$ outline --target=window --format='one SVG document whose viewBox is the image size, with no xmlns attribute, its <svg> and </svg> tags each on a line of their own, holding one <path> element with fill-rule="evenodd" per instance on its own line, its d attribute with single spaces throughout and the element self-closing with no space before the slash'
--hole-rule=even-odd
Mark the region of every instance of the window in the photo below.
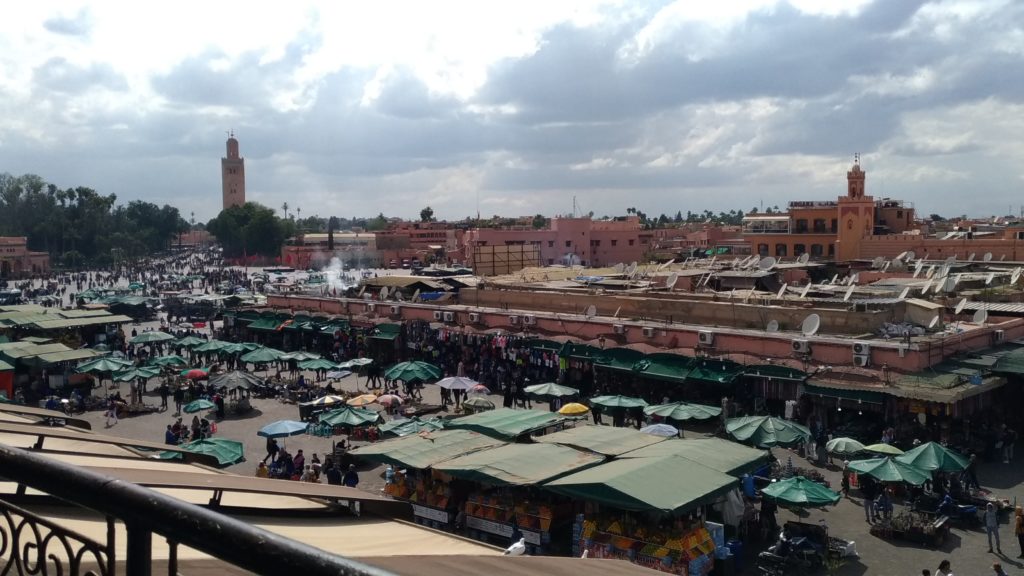
<svg viewBox="0 0 1024 576">
<path fill-rule="evenodd" d="M 803 244 L 794 244 L 793 256 L 797 257 L 801 255 L 806 252 L 806 246 Z"/>
<path fill-rule="evenodd" d="M 813 244 L 811 247 L 811 253 L 810 251 L 811 256 L 816 258 L 823 256 L 824 250 L 823 246 L 820 244 Z"/>
<path fill-rule="evenodd" d="M 565 247 L 568 248 L 572 246 L 572 242 L 571 240 L 567 240 L 566 242 L 565 240 Z"/>
<path fill-rule="evenodd" d="M 796 233 L 808 233 L 808 219 L 798 219 L 796 222 Z"/>
<path fill-rule="evenodd" d="M 831 219 L 831 232 L 836 234 L 838 230 L 837 219 L 832 218 L 834 219 Z"/>
<path fill-rule="evenodd" d="M 548 241 L 548 243 L 547 243 L 549 248 L 553 248 L 554 246 L 554 241 Z"/>
<path fill-rule="evenodd" d="M 631 246 L 633 246 L 635 241 L 633 240 L 635 239 L 629 239 L 628 241 L 628 245 Z"/>
<path fill-rule="evenodd" d="M 903 217 L 903 212 L 902 210 L 898 210 L 897 213 L 897 217 L 898 219 L 902 219 Z"/>
<path fill-rule="evenodd" d="M 611 246 L 617 246 L 617 239 L 613 239 L 609 242 L 611 242 Z"/>
<path fill-rule="evenodd" d="M 548 265 L 553 265 L 554 263 L 554 259 L 550 258 L 548 260 Z"/>
<path fill-rule="evenodd" d="M 826 220 L 824 219 L 815 219 L 813 222 L 813 231 L 816 233 L 827 233 Z"/>
<path fill-rule="evenodd" d="M 830 243 L 828 246 L 828 256 L 830 257 L 834 257 L 835 255 L 835 245 Z"/>
<path fill-rule="evenodd" d="M 758 254 L 762 257 L 767 257 L 769 254 L 769 245 L 766 243 L 758 244 Z"/>
<path fill-rule="evenodd" d="M 787 244 L 776 244 L 775 249 L 775 257 L 783 257 L 787 256 Z"/>
</svg>

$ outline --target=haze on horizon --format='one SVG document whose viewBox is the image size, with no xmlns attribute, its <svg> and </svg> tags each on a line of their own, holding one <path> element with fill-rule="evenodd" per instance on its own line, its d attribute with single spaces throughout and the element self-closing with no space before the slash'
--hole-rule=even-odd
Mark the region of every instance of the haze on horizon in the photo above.
<svg viewBox="0 0 1024 576">
<path fill-rule="evenodd" d="M 123 3 L 111 1 L 20 3 L 6 7 L 0 30 L 0 172 L 35 173 L 61 187 L 88 186 L 120 198 L 169 203 L 205 222 L 220 209 L 220 163 L 227 131 L 234 129 L 246 160 L 248 198 L 279 210 L 284 201 L 305 215 L 416 217 L 428 203 L 438 218 L 454 220 L 477 214 L 513 215 L 570 213 L 574 195 L 583 212 L 617 215 L 632 205 L 651 215 L 783 205 L 791 199 L 832 199 L 845 191 L 845 173 L 857 151 L 868 174 L 867 193 L 912 201 L 920 214 L 989 216 L 1021 211 L 1024 119 L 1024 4 L 1012 1 L 742 0 L 719 2 L 486 2 L 310 2 Z"/>
</svg>

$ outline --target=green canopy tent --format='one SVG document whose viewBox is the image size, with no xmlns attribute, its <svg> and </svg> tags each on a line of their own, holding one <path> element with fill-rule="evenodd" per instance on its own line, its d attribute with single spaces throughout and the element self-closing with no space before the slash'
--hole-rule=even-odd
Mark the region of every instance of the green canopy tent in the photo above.
<svg viewBox="0 0 1024 576">
<path fill-rule="evenodd" d="M 630 397 L 618 395 L 609 395 L 591 398 L 590 403 L 593 407 L 595 405 L 604 408 L 642 408 L 647 406 L 647 402 L 639 398 Z"/>
<path fill-rule="evenodd" d="M 285 353 L 283 351 L 268 347 L 262 347 L 244 354 L 240 358 L 241 362 L 256 364 L 264 364 L 276 361 Z"/>
<path fill-rule="evenodd" d="M 164 342 L 174 340 L 174 337 L 168 333 L 160 331 L 146 331 L 139 334 L 129 340 L 129 344 L 146 344 Z"/>
<path fill-rule="evenodd" d="M 864 451 L 865 447 L 862 443 L 852 438 L 842 437 L 838 437 L 828 441 L 826 444 L 826 449 L 829 453 L 846 456 L 855 454 Z"/>
<path fill-rule="evenodd" d="M 200 353 L 218 352 L 230 344 L 230 343 L 214 339 L 195 346 L 192 351 Z"/>
<path fill-rule="evenodd" d="M 187 404 L 183 407 L 183 411 L 187 413 L 194 413 L 209 410 L 216 409 L 217 405 L 207 399 L 197 399 Z"/>
<path fill-rule="evenodd" d="M 722 495 L 738 486 L 737 479 L 687 459 L 673 456 L 661 457 L 623 458 L 606 462 L 546 483 L 543 488 L 577 499 L 597 502 L 612 508 L 629 511 L 658 512 L 668 515 L 683 515 L 697 507 L 714 501 Z M 685 482 L 670 482 L 666 479 L 685 478 Z"/>
<path fill-rule="evenodd" d="M 319 422 L 333 426 L 358 427 L 378 423 L 381 419 L 379 413 L 372 411 L 346 405 L 342 407 L 319 415 Z"/>
<path fill-rule="evenodd" d="M 163 356 L 155 357 L 148 363 L 153 366 L 162 367 L 180 367 L 188 365 L 188 361 L 179 355 L 173 354 Z"/>
<path fill-rule="evenodd" d="M 125 382 L 140 379 L 147 380 L 156 376 L 159 375 L 159 371 L 154 369 L 142 367 L 137 367 L 114 373 L 112 376 L 113 381 L 118 382 Z"/>
<path fill-rule="evenodd" d="M 174 344 L 177 347 L 194 348 L 207 343 L 208 341 L 205 339 L 194 336 L 186 336 L 176 341 Z"/>
<path fill-rule="evenodd" d="M 553 383 L 544 383 L 524 387 L 524 392 L 532 397 L 548 399 L 557 398 L 565 398 L 579 395 L 579 390 L 575 388 L 560 385 Z"/>
<path fill-rule="evenodd" d="M 442 375 L 442 371 L 436 366 L 427 362 L 417 361 L 400 362 L 387 369 L 384 375 L 386 379 L 394 381 L 401 381 L 406 382 L 415 380 L 426 381 L 439 379 Z"/>
<path fill-rule="evenodd" d="M 730 440 L 719 438 L 706 438 L 680 439 L 676 438 L 624 453 L 619 458 L 655 457 L 672 456 L 684 458 L 726 474 L 736 477 L 756 471 L 767 463 L 769 455 L 767 451 L 749 447 Z"/>
<path fill-rule="evenodd" d="M 920 445 L 895 458 L 899 462 L 910 465 L 922 470 L 931 471 L 936 470 L 950 472 L 956 472 L 965 470 L 970 460 L 961 454 L 935 442 L 929 442 Z"/>
<path fill-rule="evenodd" d="M 244 461 L 244 447 L 241 442 L 219 438 L 207 438 L 180 445 L 181 448 L 193 453 L 209 455 L 215 457 L 220 466 L 229 466 Z M 162 452 L 159 457 L 163 459 L 181 459 L 181 452 Z"/>
<path fill-rule="evenodd" d="M 383 441 L 355 448 L 349 452 L 361 460 L 378 463 L 389 463 L 399 467 L 407 467 L 417 469 L 428 469 L 441 462 L 475 451 L 506 444 L 506 442 L 489 436 L 468 430 L 453 430 L 447 429 L 427 434 L 418 434 Z"/>
<path fill-rule="evenodd" d="M 693 419 L 698 420 L 704 420 L 714 418 L 720 416 L 722 411 L 720 407 L 711 406 L 700 404 L 693 404 L 685 402 L 673 402 L 673 403 L 650 406 L 644 408 L 644 414 L 651 416 L 658 416 L 667 420 L 684 421 Z"/>
<path fill-rule="evenodd" d="M 496 408 L 495 404 L 491 401 L 482 397 L 474 397 L 462 402 L 462 407 L 471 409 L 474 412 L 479 412 L 493 410 Z"/>
<path fill-rule="evenodd" d="M 635 450 L 663 442 L 665 438 L 639 432 L 633 429 L 623 427 L 601 426 L 579 426 L 535 437 L 534 442 L 559 444 L 585 450 L 612 457 L 623 455 Z"/>
<path fill-rule="evenodd" d="M 382 435 L 388 435 L 402 437 L 423 432 L 431 432 L 442 430 L 445 424 L 443 420 L 436 418 L 423 420 L 415 416 L 414 417 L 400 420 L 393 420 L 379 426 L 378 428 Z"/>
<path fill-rule="evenodd" d="M 929 472 L 910 464 L 903 463 L 891 457 L 883 457 L 872 459 L 850 461 L 848 468 L 859 474 L 870 476 L 878 480 L 888 482 L 904 482 L 914 485 L 921 485 L 930 478 Z"/>
<path fill-rule="evenodd" d="M 818 483 L 801 476 L 796 476 L 771 483 L 762 490 L 763 495 L 772 499 L 783 506 L 793 508 L 814 508 L 837 504 L 840 499 L 840 494 Z"/>
<path fill-rule="evenodd" d="M 295 361 L 299 362 L 311 360 L 320 359 L 322 355 L 304 351 L 298 351 L 280 355 L 280 360 Z M 332 367 L 335 367 L 332 362 Z"/>
<path fill-rule="evenodd" d="M 533 410 L 517 410 L 509 408 L 502 408 L 495 410 L 478 413 L 453 419 L 448 422 L 447 429 L 461 429 L 470 430 L 499 438 L 511 440 L 560 423 L 567 418 L 555 413 Z"/>
<path fill-rule="evenodd" d="M 496 486 L 512 485 L 516 486 L 535 485 L 601 463 L 605 458 L 596 454 L 554 444 L 508 444 L 502 446 L 470 453 L 435 465 L 432 469 L 466 480 Z"/>
<path fill-rule="evenodd" d="M 797 423 L 787 420 L 770 416 L 746 416 L 727 420 L 726 425 L 727 432 L 739 441 L 763 448 L 769 448 L 775 446 L 786 446 L 808 441 L 812 437 L 809 429 Z"/>
<path fill-rule="evenodd" d="M 216 375 L 210 379 L 209 384 L 213 389 L 223 389 L 225 388 L 229 390 L 242 389 L 248 390 L 252 388 L 264 385 L 264 380 L 257 377 L 247 372 L 237 370 Z"/>
<path fill-rule="evenodd" d="M 303 370 L 333 370 L 338 366 L 334 363 L 325 359 L 318 358 L 316 359 L 311 359 L 298 362 L 298 367 Z"/>
<path fill-rule="evenodd" d="M 896 456 L 903 455 L 904 451 L 890 444 L 882 443 L 877 443 L 865 446 L 864 447 L 864 451 L 883 455 Z"/>
<path fill-rule="evenodd" d="M 226 355 L 235 354 L 242 354 L 260 349 L 262 347 L 258 344 L 249 342 L 244 342 L 240 343 L 226 343 L 217 350 L 221 355 L 228 354 Z"/>
<path fill-rule="evenodd" d="M 92 374 L 99 376 L 102 384 L 103 375 L 107 375 L 112 378 L 114 372 L 119 372 L 133 368 L 133 364 L 129 361 L 110 357 L 102 357 L 76 366 L 76 372 Z"/>
</svg>

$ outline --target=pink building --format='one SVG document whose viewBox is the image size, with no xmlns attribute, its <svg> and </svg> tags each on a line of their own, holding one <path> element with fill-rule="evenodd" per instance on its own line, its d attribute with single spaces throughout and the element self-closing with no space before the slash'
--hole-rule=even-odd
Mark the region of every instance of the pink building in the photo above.
<svg viewBox="0 0 1024 576">
<path fill-rule="evenodd" d="M 552 218 L 548 228 L 540 229 L 521 227 L 494 229 L 473 229 L 466 232 L 464 238 L 465 253 L 468 265 L 473 265 L 475 248 L 481 246 L 531 244 L 540 248 L 540 265 L 571 264 L 598 267 L 643 260 L 654 247 L 655 231 L 643 229 L 637 216 L 629 216 L 606 220 L 593 220 L 589 218 Z"/>
<path fill-rule="evenodd" d="M 15 278 L 29 276 L 33 274 L 48 273 L 50 266 L 49 255 L 45 252 L 30 251 L 27 246 L 27 237 L 0 237 L 0 278 Z"/>
</svg>

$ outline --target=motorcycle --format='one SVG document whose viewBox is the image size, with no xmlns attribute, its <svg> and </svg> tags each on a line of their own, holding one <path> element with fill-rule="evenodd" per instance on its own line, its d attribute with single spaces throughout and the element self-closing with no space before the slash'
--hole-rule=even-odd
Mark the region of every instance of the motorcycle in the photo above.
<svg viewBox="0 0 1024 576">
<path fill-rule="evenodd" d="M 810 572 L 819 568 L 824 564 L 825 556 L 824 552 L 817 544 L 805 537 L 790 537 L 781 531 L 778 543 L 758 555 L 756 566 L 762 575 L 781 576 L 792 573 L 801 574 Z"/>
</svg>

